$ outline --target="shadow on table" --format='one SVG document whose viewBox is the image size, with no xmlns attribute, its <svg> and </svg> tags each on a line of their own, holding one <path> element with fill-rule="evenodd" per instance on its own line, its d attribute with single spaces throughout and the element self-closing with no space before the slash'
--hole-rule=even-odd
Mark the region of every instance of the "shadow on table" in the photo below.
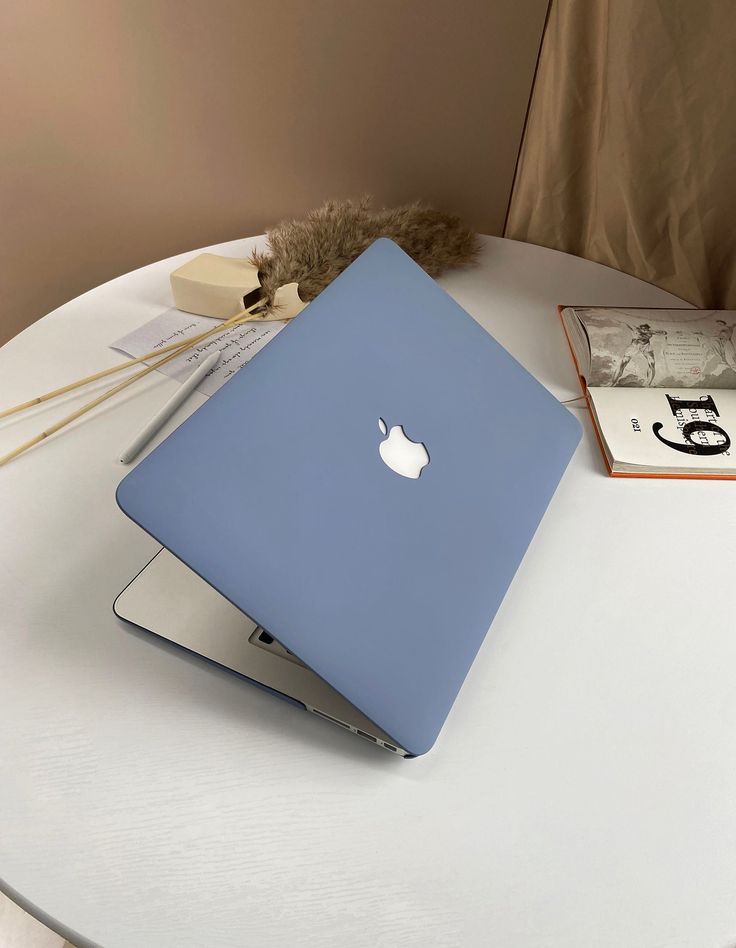
<svg viewBox="0 0 736 948">
<path fill-rule="evenodd" d="M 172 661 L 182 662 L 196 668 L 197 672 L 228 683 L 234 683 L 242 689 L 242 699 L 235 703 L 231 700 L 223 700 L 221 711 L 230 715 L 235 708 L 243 720 L 243 725 L 253 730 L 258 728 L 263 745 L 272 748 L 277 741 L 284 739 L 286 729 L 291 737 L 284 747 L 284 752 L 289 752 L 295 740 L 319 754 L 327 753 L 360 764 L 365 763 L 372 771 L 406 767 L 406 762 L 397 756 L 322 720 L 285 700 L 281 700 L 247 679 L 170 641 L 116 619 L 122 634 L 134 636 L 150 647 L 169 655 Z M 226 697 L 226 693 L 203 688 L 207 695 L 207 709 L 212 712 L 213 700 L 219 696 Z"/>
</svg>

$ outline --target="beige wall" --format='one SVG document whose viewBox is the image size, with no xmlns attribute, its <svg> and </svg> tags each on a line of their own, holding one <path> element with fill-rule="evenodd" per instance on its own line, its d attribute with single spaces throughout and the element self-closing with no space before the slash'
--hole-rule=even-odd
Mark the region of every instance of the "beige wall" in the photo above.
<svg viewBox="0 0 736 948">
<path fill-rule="evenodd" d="M 0 10 L 0 30 L 3 36 L 0 165 L 0 343 L 60 303 L 115 275 L 176 252 L 261 231 L 284 216 L 297 215 L 325 199 L 373 192 L 380 201 L 394 203 L 420 197 L 460 214 L 482 231 L 501 233 L 548 0 L 231 0 L 11 0 Z"/>
</svg>

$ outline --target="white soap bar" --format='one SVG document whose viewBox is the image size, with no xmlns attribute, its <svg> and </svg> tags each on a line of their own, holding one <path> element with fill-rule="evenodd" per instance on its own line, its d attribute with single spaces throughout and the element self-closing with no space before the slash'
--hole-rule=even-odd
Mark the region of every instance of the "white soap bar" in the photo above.
<svg viewBox="0 0 736 948">
<path fill-rule="evenodd" d="M 243 297 L 260 287 L 257 269 L 250 260 L 230 258 L 204 252 L 172 272 L 170 277 L 175 306 L 183 311 L 220 319 L 228 319 L 244 309 Z"/>
</svg>

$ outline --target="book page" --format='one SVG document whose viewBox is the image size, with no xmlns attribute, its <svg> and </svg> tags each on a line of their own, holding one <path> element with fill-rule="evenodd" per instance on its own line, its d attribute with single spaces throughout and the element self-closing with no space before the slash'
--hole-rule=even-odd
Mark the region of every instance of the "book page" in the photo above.
<svg viewBox="0 0 736 948">
<path fill-rule="evenodd" d="M 736 391 L 713 389 L 617 389 L 607 387 L 590 389 L 588 393 L 600 431 L 614 462 L 662 471 L 678 469 L 729 473 L 736 467 Z"/>
<path fill-rule="evenodd" d="M 591 352 L 591 363 L 587 382 L 590 387 L 661 387 L 736 388 L 736 312 L 665 309 L 631 309 L 608 307 L 573 307 L 587 334 Z"/>
</svg>

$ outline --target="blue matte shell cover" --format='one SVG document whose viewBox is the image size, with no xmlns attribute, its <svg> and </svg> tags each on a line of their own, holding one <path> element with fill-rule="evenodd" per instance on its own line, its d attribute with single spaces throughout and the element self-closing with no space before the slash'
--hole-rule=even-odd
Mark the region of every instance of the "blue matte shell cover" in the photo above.
<svg viewBox="0 0 736 948">
<path fill-rule="evenodd" d="M 251 361 L 120 482 L 116 499 L 125 513 L 328 682 L 412 755 L 422 755 L 433 745 L 496 612 L 580 438 L 580 423 L 393 242 L 380 238 Z M 379 458 L 379 417 L 426 445 L 431 461 L 416 480 L 395 474 Z"/>
</svg>

